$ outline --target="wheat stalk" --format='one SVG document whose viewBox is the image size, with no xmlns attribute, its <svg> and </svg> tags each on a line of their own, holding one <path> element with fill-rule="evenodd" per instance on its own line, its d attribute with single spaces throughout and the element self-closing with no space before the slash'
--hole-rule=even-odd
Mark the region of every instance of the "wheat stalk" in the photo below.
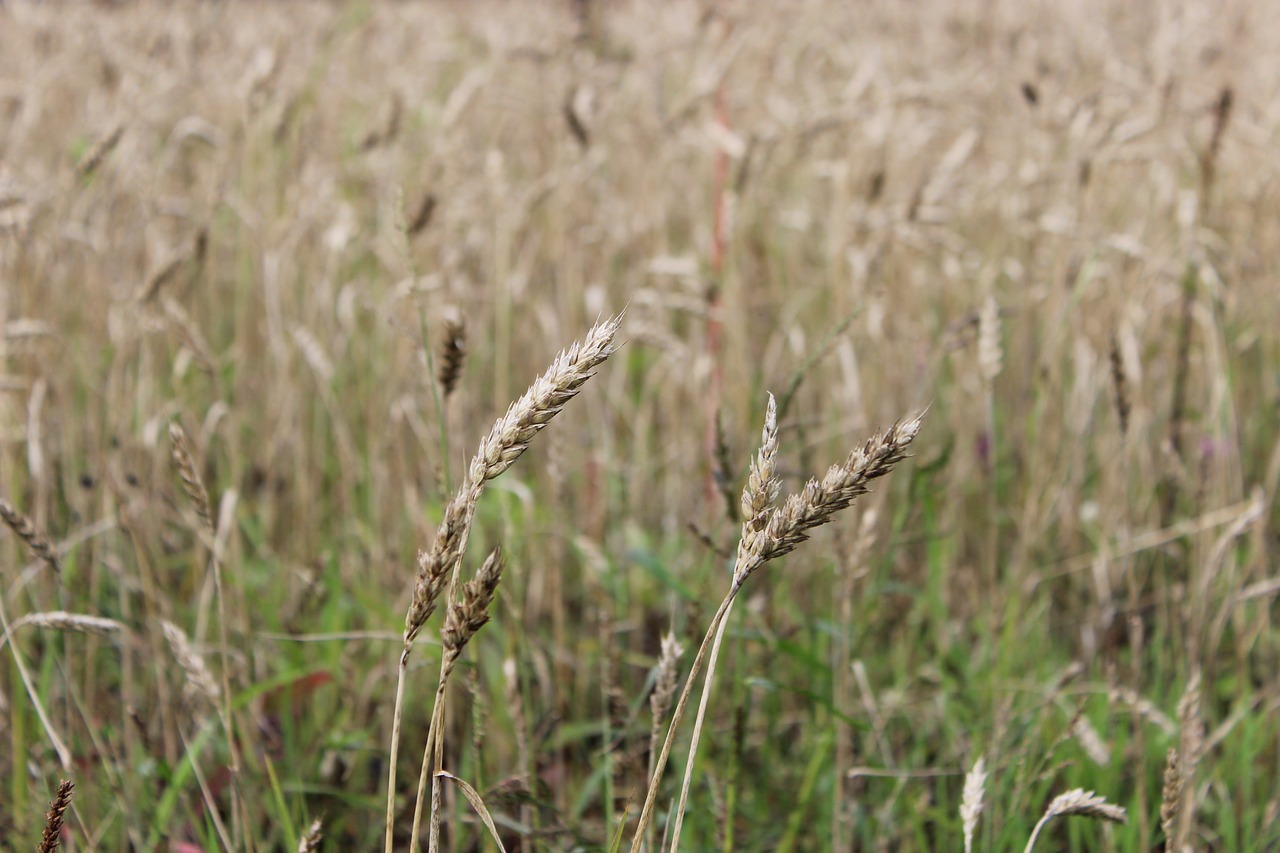
<svg viewBox="0 0 1280 853">
<path fill-rule="evenodd" d="M 171 443 L 171 463 L 200 523 L 199 535 L 208 537 L 209 568 L 213 576 L 218 619 L 219 650 L 221 661 L 221 704 L 215 703 L 226 735 L 230 769 L 232 778 L 233 832 L 236 838 L 240 838 L 240 812 L 245 808 L 239 785 L 240 764 L 233 712 L 230 678 L 230 657 L 227 629 L 226 597 L 224 589 L 216 525 L 213 520 L 208 492 L 185 431 L 176 420 L 168 423 Z"/>
<path fill-rule="evenodd" d="M 530 388 L 499 418 L 479 446 L 469 466 L 467 479 L 446 506 L 432 548 L 419 554 L 411 602 L 407 610 L 394 704 L 388 775 L 388 793 L 384 844 L 386 853 L 392 852 L 396 773 L 408 660 L 419 631 L 434 611 L 444 589 L 466 549 L 476 506 L 486 483 L 505 472 L 527 448 L 530 442 L 578 392 L 595 371 L 614 351 L 621 317 L 611 317 L 596 324 L 582 341 L 561 352 Z"/>
<path fill-rule="evenodd" d="M 691 671 L 675 707 L 661 753 L 651 775 L 645 801 L 632 842 L 632 853 L 639 853 L 652 817 L 660 781 L 696 678 L 705 659 L 707 667 L 697 719 L 693 729 L 680 800 L 670 837 L 669 850 L 678 850 L 680 830 L 701 728 L 707 707 L 719 649 L 734 600 L 745 581 L 765 563 L 789 553 L 807 539 L 811 530 L 830 521 L 833 515 L 869 490 L 869 482 L 888 473 L 896 464 L 906 458 L 906 450 L 921 428 L 923 413 L 899 423 L 852 452 L 844 461 L 830 467 L 823 477 L 810 479 L 800 492 L 790 495 L 782 506 L 774 507 L 779 486 L 776 471 L 777 427 L 775 402 L 770 394 L 760 449 L 742 498 L 744 521 L 730 588 L 713 617 L 691 667 Z"/>
<path fill-rule="evenodd" d="M 410 846 L 411 850 L 418 850 L 418 839 L 427 777 L 433 762 L 428 850 L 434 853 L 438 850 L 441 815 L 441 788 L 437 775 L 443 768 L 443 725 L 447 682 L 466 644 L 489 620 L 491 604 L 505 566 L 500 549 L 495 549 L 488 556 L 473 580 L 461 584 L 461 598 L 451 604 L 442 629 L 443 654 L 434 710 L 421 769 Z"/>
</svg>

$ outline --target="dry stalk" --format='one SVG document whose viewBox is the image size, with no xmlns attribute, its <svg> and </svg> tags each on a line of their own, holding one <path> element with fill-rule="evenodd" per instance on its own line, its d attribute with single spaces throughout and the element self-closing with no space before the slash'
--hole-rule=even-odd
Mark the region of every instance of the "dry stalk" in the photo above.
<svg viewBox="0 0 1280 853">
<path fill-rule="evenodd" d="M 1026 846 L 1024 853 L 1030 853 L 1043 827 L 1051 820 L 1056 817 L 1079 816 L 1122 824 L 1127 822 L 1127 814 L 1124 808 L 1106 802 L 1104 798 L 1082 789 L 1074 789 L 1054 798 L 1044 814 L 1035 826 Z"/>
<path fill-rule="evenodd" d="M 34 523 L 31 519 L 6 501 L 0 500 L 0 519 L 23 541 L 34 556 L 46 563 L 56 574 L 60 574 L 60 562 L 55 548 L 49 539 Z"/>
<path fill-rule="evenodd" d="M 226 596 L 223 583 L 217 529 L 212 517 L 208 492 L 185 432 L 177 421 L 170 421 L 169 432 L 172 447 L 171 460 L 201 526 L 200 535 L 208 537 L 209 568 L 213 576 L 218 619 L 219 651 L 221 662 L 221 704 L 215 703 L 226 735 L 230 770 L 232 778 L 233 832 L 238 840 L 240 829 L 240 811 L 245 807 L 240 795 L 239 778 L 240 766 L 232 704 L 232 695 L 230 683 L 230 653 L 227 632 Z"/>
<path fill-rule="evenodd" d="M 47 813 L 41 841 L 38 847 L 38 853 L 52 853 L 59 847 L 61 830 L 64 822 L 64 814 L 70 803 L 74 785 L 68 779 L 60 781 Z"/>
<path fill-rule="evenodd" d="M 478 500 L 486 483 L 504 473 L 527 448 L 531 440 L 581 389 L 597 368 L 614 352 L 620 317 L 613 317 L 596 324 L 582 341 L 561 352 L 548 368 L 496 423 L 481 443 L 469 467 L 467 479 L 447 505 L 432 548 L 419 554 L 412 598 L 406 617 L 394 705 L 388 776 L 388 792 L 385 833 L 385 852 L 392 853 L 395 787 L 407 665 L 417 635 L 438 604 L 438 600 L 465 551 Z"/>
</svg>

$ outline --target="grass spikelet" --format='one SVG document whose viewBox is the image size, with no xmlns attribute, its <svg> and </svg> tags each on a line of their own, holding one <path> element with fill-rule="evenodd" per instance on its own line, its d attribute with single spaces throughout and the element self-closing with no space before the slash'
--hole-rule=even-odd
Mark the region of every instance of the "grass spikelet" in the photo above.
<svg viewBox="0 0 1280 853">
<path fill-rule="evenodd" d="M 437 776 L 443 769 L 444 712 L 447 682 L 466 644 L 489 621 L 491 604 L 505 567 L 499 547 L 491 552 L 472 580 L 462 584 L 459 599 L 451 604 L 441 634 L 444 648 L 434 710 L 421 769 L 410 846 L 414 850 L 418 849 L 418 837 L 428 774 L 431 778 L 431 798 L 429 840 L 429 850 L 437 851 L 441 824 L 441 787 Z"/>
<path fill-rule="evenodd" d="M 24 625 L 43 629 L 102 636 L 126 632 L 125 625 L 115 620 L 97 616 L 59 611 L 46 611 L 26 615 L 14 622 L 11 629 L 16 630 Z M 0 638 L 0 645 L 3 645 L 3 638 Z"/>
<path fill-rule="evenodd" d="M 60 836 L 64 821 L 64 813 L 70 804 L 74 786 L 72 782 L 64 779 L 59 782 L 53 799 L 46 814 L 46 818 L 41 841 L 38 847 L 38 853 L 51 853 L 59 848 Z"/>
<path fill-rule="evenodd" d="M 662 638 L 653 692 L 650 697 L 652 724 L 650 736 L 648 774 L 652 777 L 655 763 L 661 743 L 662 724 L 669 710 L 676 691 L 678 674 L 678 661 L 685 651 L 672 632 Z M 653 838 L 646 839 L 646 849 L 653 849 Z"/>
<path fill-rule="evenodd" d="M 462 584 L 461 599 L 450 607 L 441 634 L 444 645 L 446 658 L 456 658 L 472 637 L 490 620 L 489 610 L 505 564 L 502 558 L 500 549 L 495 549 L 488 557 L 474 579 Z"/>
<path fill-rule="evenodd" d="M 1124 808 L 1106 802 L 1105 798 L 1080 789 L 1074 789 L 1054 798 L 1034 828 L 1025 849 L 1025 853 L 1030 853 L 1042 829 L 1050 821 L 1056 817 L 1078 816 L 1122 824 L 1127 822 L 1127 814 Z"/>
<path fill-rule="evenodd" d="M 300 838 L 296 849 L 297 853 L 313 853 L 320 849 L 320 845 L 323 838 L 323 823 L 320 818 L 316 818 L 303 833 Z"/>
<path fill-rule="evenodd" d="M 465 317 L 457 310 L 448 312 L 443 321 L 443 333 L 437 358 L 437 380 L 441 388 L 442 396 L 446 399 L 455 391 L 462 373 L 465 361 L 467 331 Z"/>
<path fill-rule="evenodd" d="M 22 540 L 34 556 L 41 560 L 57 574 L 61 571 L 60 562 L 55 548 L 47 537 L 28 516 L 6 501 L 0 500 L 0 518 L 18 538 Z"/>
<path fill-rule="evenodd" d="M 179 476 L 185 493 L 204 530 L 212 537 L 215 532 L 207 489 L 196 465 L 193 453 L 185 432 L 175 420 L 169 424 L 169 433 L 172 447 L 171 460 L 175 472 Z"/>
<path fill-rule="evenodd" d="M 123 124 L 117 124 L 106 134 L 98 139 L 76 167 L 75 171 L 77 179 L 83 179 L 94 173 L 106 158 L 117 146 L 123 136 L 125 128 Z"/>
<path fill-rule="evenodd" d="M 205 699 L 212 705 L 216 705 L 219 692 L 215 679 L 205 663 L 203 657 L 195 650 L 185 632 L 175 624 L 163 619 L 161 625 L 163 633 L 177 662 L 186 674 L 187 694 L 194 696 L 199 696 Z"/>
<path fill-rule="evenodd" d="M 406 230 L 408 237 L 415 237 L 427 228 L 433 217 L 438 201 L 436 194 L 428 192 L 423 197 L 416 208 L 413 216 L 409 222 Z"/>
<path fill-rule="evenodd" d="M 963 826 L 965 853 L 970 853 L 974 835 L 982 809 L 987 775 L 984 758 L 980 756 L 971 769 L 966 775 L 963 788 L 962 801 L 959 811 Z"/>
<path fill-rule="evenodd" d="M 613 317 L 594 326 L 581 344 L 576 343 L 558 355 L 552 364 L 494 425 L 488 435 L 482 440 L 469 468 L 468 479 L 447 506 L 432 548 L 420 555 L 413 599 L 406 615 L 405 642 L 407 653 L 418 632 L 434 610 L 441 590 L 465 549 L 476 504 L 485 484 L 505 472 L 526 449 L 534 436 L 578 393 L 600 364 L 612 354 L 620 320 Z"/>
<path fill-rule="evenodd" d="M 1174 831 L 1168 842 L 1168 849 L 1179 852 L 1187 849 L 1194 828 L 1195 816 L 1195 778 L 1204 743 L 1204 725 L 1201 716 L 1201 681 L 1199 673 L 1195 673 L 1189 680 L 1179 701 L 1177 710 L 1180 743 L 1178 749 L 1178 770 L 1180 794 L 1174 817 Z"/>
<path fill-rule="evenodd" d="M 810 479 L 802 491 L 789 497 L 784 505 L 770 514 L 765 529 L 752 538 L 747 550 L 740 554 L 733 581 L 734 587 L 740 587 L 750 575 L 766 562 L 788 554 L 809 538 L 809 531 L 830 521 L 834 513 L 846 508 L 858 497 L 868 492 L 871 481 L 885 475 L 907 456 L 906 449 L 920 430 L 923 416 L 916 416 L 893 426 L 851 453 L 844 462 L 831 466 L 823 477 Z"/>
</svg>

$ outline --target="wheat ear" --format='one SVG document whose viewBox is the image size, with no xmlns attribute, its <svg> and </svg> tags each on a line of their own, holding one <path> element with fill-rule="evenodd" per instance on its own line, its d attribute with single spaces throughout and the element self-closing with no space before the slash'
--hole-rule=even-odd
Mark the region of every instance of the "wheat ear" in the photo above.
<svg viewBox="0 0 1280 853">
<path fill-rule="evenodd" d="M 1054 798 L 1034 828 L 1023 853 L 1030 853 L 1043 827 L 1055 817 L 1080 816 L 1106 821 L 1120 823 L 1127 823 L 1127 814 L 1124 808 L 1106 802 L 1105 798 L 1080 789 L 1074 789 Z"/>
<path fill-rule="evenodd" d="M 296 849 L 298 853 L 314 853 L 320 849 L 320 844 L 323 838 L 323 824 L 321 819 L 316 818 L 309 826 L 301 836 Z"/>
<path fill-rule="evenodd" d="M 34 556 L 46 563 L 56 574 L 60 572 L 60 562 L 54 547 L 48 538 L 34 523 L 30 518 L 8 502 L 0 500 L 0 518 L 12 531 L 20 539 L 25 543 Z"/>
<path fill-rule="evenodd" d="M 770 396 L 761 448 L 742 498 L 744 522 L 730 588 L 711 621 L 676 706 L 661 753 L 654 768 L 631 848 L 636 853 L 643 846 L 663 772 L 695 681 L 704 661 L 710 658 L 699 713 L 690 746 L 690 754 L 669 847 L 676 851 L 692 765 L 724 627 L 736 596 L 746 580 L 766 562 L 788 554 L 809 537 L 809 531 L 831 520 L 832 515 L 869 490 L 869 482 L 888 473 L 896 464 L 906 458 L 906 450 L 919 431 L 923 414 L 899 423 L 851 453 L 844 462 L 831 466 L 821 479 L 811 479 L 799 493 L 792 494 L 782 506 L 774 508 L 778 486 L 776 471 L 776 405 Z"/>
<path fill-rule="evenodd" d="M 438 775 L 443 769 L 443 733 L 447 682 L 466 644 L 489 620 L 491 604 L 505 566 L 500 549 L 495 549 L 487 558 L 473 580 L 461 585 L 461 598 L 451 604 L 442 630 L 443 654 L 435 704 L 420 776 L 410 846 L 411 850 L 418 850 L 418 839 L 427 775 L 431 775 L 431 800 L 428 850 L 433 853 L 438 850 L 441 819 L 441 788 Z"/>
<path fill-rule="evenodd" d="M 496 423 L 481 443 L 470 465 L 466 480 L 444 509 L 444 515 L 431 548 L 419 554 L 412 598 L 407 612 L 395 694 L 389 764 L 384 853 L 392 853 L 395 783 L 408 659 L 418 632 L 435 610 L 441 593 L 466 549 L 476 505 L 486 483 L 505 472 L 527 448 L 533 437 L 576 395 L 598 367 L 613 353 L 621 317 L 613 317 L 596 324 L 582 341 L 561 352 L 548 368 Z"/>
<path fill-rule="evenodd" d="M 959 811 L 963 827 L 965 853 L 971 853 L 973 838 L 983 806 L 983 800 L 987 775 L 984 758 L 980 756 L 964 779 L 962 801 Z"/>
<path fill-rule="evenodd" d="M 38 853 L 52 853 L 60 846 L 60 835 L 64 820 L 64 813 L 69 806 L 74 785 L 69 780 L 61 780 L 46 815 L 46 819 L 41 841 L 38 847 Z"/>
</svg>

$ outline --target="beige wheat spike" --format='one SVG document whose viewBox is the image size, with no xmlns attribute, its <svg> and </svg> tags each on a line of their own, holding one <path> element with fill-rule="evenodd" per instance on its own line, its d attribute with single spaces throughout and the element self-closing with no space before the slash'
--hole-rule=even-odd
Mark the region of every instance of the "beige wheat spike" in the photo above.
<svg viewBox="0 0 1280 853">
<path fill-rule="evenodd" d="M 82 179 L 93 173 L 116 147 L 123 136 L 125 128 L 123 124 L 118 124 L 94 144 L 83 159 L 76 167 L 76 176 Z"/>
<path fill-rule="evenodd" d="M 533 437 L 578 393 L 597 367 L 612 354 L 621 318 L 610 318 L 594 326 L 581 344 L 576 343 L 559 354 L 545 373 L 538 377 L 528 391 L 508 409 L 482 441 L 470 465 L 467 480 L 448 504 L 431 549 L 420 554 L 413 598 L 406 616 L 405 639 L 406 653 L 424 623 L 434 611 L 441 591 L 465 549 L 476 504 L 485 483 L 503 474 L 527 448 Z"/>
<path fill-rule="evenodd" d="M 760 535 L 754 536 L 747 550 L 739 555 L 733 582 L 735 587 L 740 587 L 750 575 L 766 562 L 788 554 L 808 538 L 809 531 L 828 522 L 836 512 L 849 506 L 854 499 L 868 492 L 871 481 L 886 474 L 907 456 L 906 449 L 919 431 L 923 415 L 918 415 L 892 427 L 882 434 L 867 441 L 864 446 L 854 451 L 844 462 L 831 466 L 821 480 L 813 477 L 801 492 L 791 495 L 783 505 L 770 514 L 767 525 Z"/>
<path fill-rule="evenodd" d="M 175 420 L 169 424 L 169 431 L 172 447 L 171 460 L 175 471 L 182 481 L 183 489 L 203 527 L 212 537 L 215 532 L 211 514 L 208 494 L 202 478 L 199 473 L 186 433 Z"/>
<path fill-rule="evenodd" d="M 500 548 L 496 548 L 489 555 L 473 580 L 463 583 L 461 590 L 461 599 L 450 606 L 441 635 L 447 656 L 456 656 L 476 633 L 489 621 L 491 604 L 505 565 Z"/>
<path fill-rule="evenodd" d="M 1174 833 L 1167 845 L 1169 850 L 1180 852 L 1188 848 L 1195 824 L 1195 778 L 1204 743 L 1204 725 L 1201 715 L 1201 675 L 1197 672 L 1191 676 L 1178 703 L 1179 735 L 1179 774 L 1181 782 L 1181 797 L 1174 822 Z"/>
<path fill-rule="evenodd" d="M 1103 797 L 1082 789 L 1073 789 L 1054 798 L 1035 827 L 1025 849 L 1025 853 L 1030 853 L 1043 827 L 1055 817 L 1078 816 L 1118 823 L 1127 823 L 1127 814 L 1124 808 L 1108 803 Z"/>
<path fill-rule="evenodd" d="M 60 573 L 60 562 L 55 548 L 50 541 L 31 519 L 6 501 L 0 500 L 0 518 L 27 546 L 34 556 L 46 563 L 56 573 Z"/>
<path fill-rule="evenodd" d="M 621 317 L 611 317 L 596 324 L 582 341 L 559 353 L 545 373 L 495 423 L 489 434 L 482 440 L 468 470 L 468 477 L 447 505 L 431 549 L 419 553 L 411 603 L 406 613 L 403 646 L 398 669 L 388 766 L 388 792 L 383 853 L 392 853 L 394 838 L 395 786 L 408 659 L 418 633 L 436 608 L 439 598 L 465 551 L 476 507 L 486 482 L 500 475 L 518 459 L 534 436 L 579 392 L 596 368 L 613 353 Z"/>
<path fill-rule="evenodd" d="M 963 788 L 962 801 L 959 811 L 963 826 L 965 853 L 971 853 L 972 842 L 982 808 L 987 776 L 984 757 L 980 756 L 966 775 Z"/>
<path fill-rule="evenodd" d="M 323 825 L 322 820 L 317 817 L 304 832 L 300 838 L 296 849 L 298 853 L 312 853 L 319 850 L 323 835 L 322 829 Z"/>
<path fill-rule="evenodd" d="M 741 510 L 745 529 L 757 534 L 767 526 L 769 513 L 774 506 L 781 487 L 781 481 L 777 474 L 778 429 L 776 399 L 769 393 L 765 422 L 762 432 L 761 446 L 756 457 L 752 462 L 749 478 L 741 498 Z"/>
<path fill-rule="evenodd" d="M 187 675 L 187 686 L 189 694 L 201 696 L 211 703 L 216 705 L 219 691 L 213 676 L 199 653 L 195 650 L 185 632 L 175 624 L 166 620 L 161 620 L 161 627 L 175 659 Z"/>
<path fill-rule="evenodd" d="M 126 628 L 122 623 L 108 618 L 62 611 L 46 611 L 26 615 L 14 622 L 12 628 L 16 630 L 25 625 L 50 630 L 55 630 L 96 635 L 107 635 L 125 632 Z"/>
<path fill-rule="evenodd" d="M 662 638 L 654 688 L 650 698 L 652 721 L 651 725 L 648 772 L 651 778 L 661 744 L 662 727 L 678 686 L 678 661 L 685 651 L 672 632 Z M 651 837 L 646 840 L 647 849 L 653 849 L 653 841 Z"/>
</svg>

